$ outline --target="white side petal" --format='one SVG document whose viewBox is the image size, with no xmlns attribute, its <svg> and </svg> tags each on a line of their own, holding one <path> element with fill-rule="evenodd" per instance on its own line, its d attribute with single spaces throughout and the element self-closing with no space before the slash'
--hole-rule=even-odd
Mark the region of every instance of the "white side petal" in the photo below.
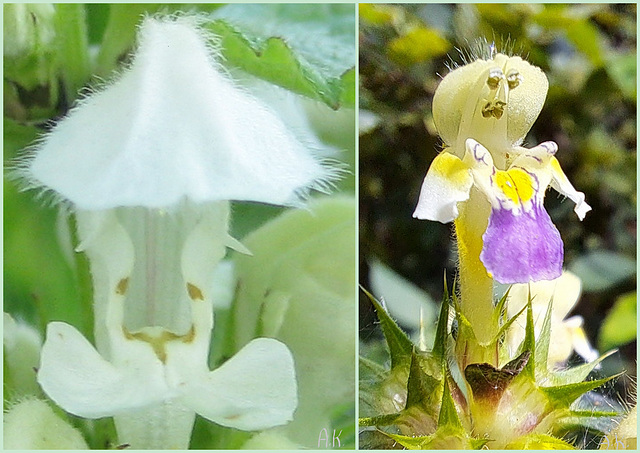
<svg viewBox="0 0 640 453">
<path fill-rule="evenodd" d="M 139 46 L 132 64 L 115 83 L 83 100 L 44 140 L 30 163 L 28 173 L 34 184 L 48 186 L 83 209 L 103 209 L 121 206 L 169 207 L 185 197 L 197 202 L 224 200 L 249 200 L 275 204 L 293 204 L 308 190 L 334 178 L 335 173 L 321 165 L 306 146 L 289 129 L 279 116 L 263 103 L 235 84 L 216 60 L 220 58 L 204 33 L 189 16 L 176 19 L 145 19 L 139 33 Z"/>
<path fill-rule="evenodd" d="M 473 183 L 473 179 L 467 166 L 456 156 L 444 150 L 434 159 L 423 182 L 417 206 L 413 215 L 414 218 L 432 220 L 447 223 L 453 221 L 458 215 L 457 203 L 468 199 L 470 190 Z"/>
<path fill-rule="evenodd" d="M 558 161 L 556 158 L 552 158 L 550 167 L 553 177 L 551 182 L 551 186 L 560 193 L 571 199 L 576 205 L 574 209 L 580 220 L 583 220 L 587 212 L 592 209 L 585 201 L 584 193 L 577 191 L 572 185 L 562 170 Z"/>
<path fill-rule="evenodd" d="M 41 361 L 38 373 L 38 382 L 49 397 L 67 412 L 87 418 L 100 418 L 161 401 L 165 395 L 152 373 L 146 380 L 136 378 L 132 375 L 116 368 L 110 363 L 103 359 L 93 347 L 74 327 L 62 322 L 51 322 L 47 328 L 47 337 L 41 353 Z"/>
<path fill-rule="evenodd" d="M 201 379 L 189 383 L 182 401 L 200 415 L 218 424 L 243 430 L 259 430 L 285 424 L 292 419 L 293 413 L 297 406 L 297 386 L 292 355 L 284 344 L 274 339 L 259 338 L 252 341 L 219 368 L 207 374 Z"/>
</svg>

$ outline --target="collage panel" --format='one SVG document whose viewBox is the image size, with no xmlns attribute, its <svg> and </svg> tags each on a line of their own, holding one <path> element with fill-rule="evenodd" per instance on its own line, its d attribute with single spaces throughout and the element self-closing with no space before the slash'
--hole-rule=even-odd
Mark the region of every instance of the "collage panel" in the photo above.
<svg viewBox="0 0 640 453">
<path fill-rule="evenodd" d="M 359 280 L 360 284 L 359 449 L 636 449 L 636 136 L 636 4 L 359 4 Z"/>
<path fill-rule="evenodd" d="M 356 440 L 356 92 L 356 4 L 70 4 L 4 4 L 4 268 L 4 406 L 3 443 L 4 449 L 202 449 L 356 449 Z"/>
<path fill-rule="evenodd" d="M 9 450 L 63 449 L 342 450 L 425 449 L 636 449 L 636 353 L 637 8 L 636 4 L 460 4 L 306 3 L 254 4 L 3 4 L 4 63 L 3 372 L 4 396 L 3 447 Z"/>
</svg>

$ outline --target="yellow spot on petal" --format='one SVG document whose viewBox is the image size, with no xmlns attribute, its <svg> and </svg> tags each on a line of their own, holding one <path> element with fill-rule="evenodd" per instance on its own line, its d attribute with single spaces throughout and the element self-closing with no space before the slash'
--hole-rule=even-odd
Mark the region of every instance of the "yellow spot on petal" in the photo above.
<svg viewBox="0 0 640 453">
<path fill-rule="evenodd" d="M 532 177 L 525 171 L 519 168 L 514 168 L 507 171 L 497 171 L 495 177 L 495 183 L 502 192 L 516 205 L 531 200 L 535 193 Z"/>
<path fill-rule="evenodd" d="M 434 172 L 441 177 L 446 179 L 457 186 L 465 186 L 470 177 L 468 166 L 458 157 L 446 151 L 439 154 L 433 161 L 429 171 Z"/>
<path fill-rule="evenodd" d="M 519 200 L 515 185 L 507 171 L 497 171 L 495 177 L 495 183 L 503 194 L 507 196 L 515 205 L 519 205 Z"/>
<path fill-rule="evenodd" d="M 204 300 L 204 298 L 201 290 L 195 285 L 191 283 L 187 283 L 187 289 L 189 296 L 192 300 Z"/>
</svg>

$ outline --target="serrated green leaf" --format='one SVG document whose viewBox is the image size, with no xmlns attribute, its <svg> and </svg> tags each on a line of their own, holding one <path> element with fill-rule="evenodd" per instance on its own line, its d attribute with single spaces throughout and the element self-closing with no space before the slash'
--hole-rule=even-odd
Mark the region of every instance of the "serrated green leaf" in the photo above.
<svg viewBox="0 0 640 453">
<path fill-rule="evenodd" d="M 355 106 L 355 6 L 347 4 L 231 4 L 219 9 L 215 17 L 222 18 L 211 23 L 208 28 L 220 37 L 222 53 L 227 63 L 253 75 L 313 99 L 320 100 L 336 110 L 343 103 L 351 107 Z"/>
<path fill-rule="evenodd" d="M 549 387 L 539 387 L 539 390 L 543 392 L 547 397 L 551 405 L 555 408 L 568 408 L 577 398 L 586 393 L 597 388 L 620 375 L 620 374 L 601 379 L 564 385 Z"/>
<path fill-rule="evenodd" d="M 361 288 L 374 306 L 379 319 L 381 328 L 385 337 L 389 350 L 391 358 L 391 366 L 392 370 L 397 367 L 404 366 L 409 366 L 413 350 L 413 345 L 410 340 L 394 321 L 388 314 L 381 304 L 377 301 L 375 297 L 363 288 Z"/>
<path fill-rule="evenodd" d="M 607 350 L 629 343 L 637 337 L 637 293 L 634 291 L 623 295 L 618 298 L 608 313 L 599 332 L 598 345 L 601 350 Z"/>
<path fill-rule="evenodd" d="M 506 445 L 505 449 L 528 450 L 574 450 L 575 448 L 570 444 L 562 440 L 546 434 L 529 434 L 519 438 L 516 440 Z"/>
</svg>

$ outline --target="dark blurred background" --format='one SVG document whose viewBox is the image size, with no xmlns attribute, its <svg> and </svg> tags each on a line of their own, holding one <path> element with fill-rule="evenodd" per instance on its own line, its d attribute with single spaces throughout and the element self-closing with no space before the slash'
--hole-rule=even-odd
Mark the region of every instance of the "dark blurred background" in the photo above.
<svg viewBox="0 0 640 453">
<path fill-rule="evenodd" d="M 583 293 L 572 313 L 583 316 L 590 343 L 601 351 L 619 347 L 620 352 L 605 361 L 602 373 L 627 372 L 616 384 L 617 393 L 627 399 L 636 370 L 636 4 L 488 4 L 360 5 L 360 142 L 359 149 L 360 217 L 360 284 L 370 289 L 370 264 L 377 259 L 439 300 L 442 296 L 444 268 L 451 281 L 456 271 L 451 225 L 411 218 L 427 168 L 442 147 L 431 118 L 431 100 L 441 78 L 481 41 L 493 42 L 502 53 L 519 55 L 546 72 L 550 86 L 544 109 L 525 140 L 527 147 L 551 139 L 559 145 L 557 157 L 575 188 L 583 192 L 593 209 L 581 223 L 573 212 L 573 202 L 564 200 L 551 188 L 544 202 L 565 243 L 565 266 L 583 279 Z M 360 305 L 361 339 L 365 345 L 380 339 L 369 302 L 361 294 Z"/>
</svg>

